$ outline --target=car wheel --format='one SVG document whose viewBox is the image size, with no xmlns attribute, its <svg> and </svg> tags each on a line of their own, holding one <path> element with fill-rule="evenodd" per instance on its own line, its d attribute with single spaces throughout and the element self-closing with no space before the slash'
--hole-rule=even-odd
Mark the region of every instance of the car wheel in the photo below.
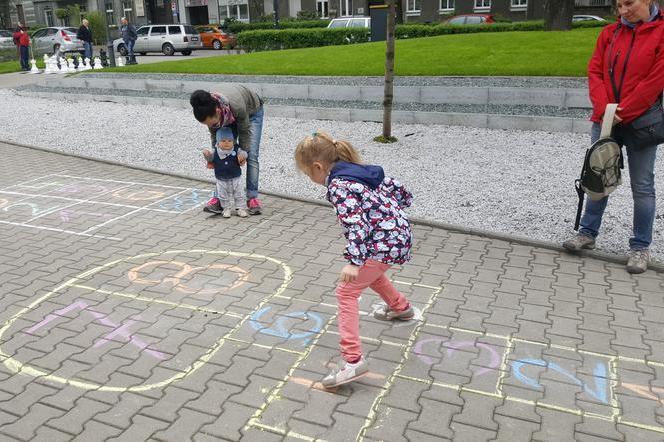
<svg viewBox="0 0 664 442">
<path fill-rule="evenodd" d="M 190 50 L 183 50 L 181 55 L 188 56 L 192 54 L 192 51 Z"/>
<path fill-rule="evenodd" d="M 222 49 L 222 43 L 218 40 L 213 40 L 213 44 L 212 45 L 215 50 L 218 50 Z"/>
<path fill-rule="evenodd" d="M 174 55 L 175 51 L 173 46 L 169 43 L 165 43 L 162 47 L 162 51 L 164 55 L 170 56 Z"/>
<path fill-rule="evenodd" d="M 118 52 L 121 54 L 119 55 L 126 56 L 127 54 L 127 50 L 123 43 L 118 46 Z"/>
</svg>

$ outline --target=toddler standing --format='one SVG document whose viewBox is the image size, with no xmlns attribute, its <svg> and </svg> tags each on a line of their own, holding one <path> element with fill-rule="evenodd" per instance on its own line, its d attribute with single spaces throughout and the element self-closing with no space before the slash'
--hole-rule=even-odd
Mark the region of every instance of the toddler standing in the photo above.
<svg viewBox="0 0 664 442">
<path fill-rule="evenodd" d="M 347 141 L 338 141 L 323 133 L 315 133 L 300 142 L 295 151 L 296 166 L 314 182 L 327 187 L 326 198 L 332 203 L 347 240 L 344 256 L 348 263 L 341 271 L 340 281 L 336 289 L 341 352 L 344 361 L 321 381 L 324 387 L 330 388 L 345 384 L 368 373 L 368 364 L 362 353 L 359 328 L 359 312 L 358 299 L 364 289 L 368 287 L 377 292 L 387 305 L 373 313 L 375 318 L 388 321 L 413 319 L 414 311 L 407 299 L 394 287 L 385 274 L 392 264 L 401 264 L 409 260 L 412 241 L 411 228 L 403 208 L 410 206 L 412 195 L 396 180 L 385 176 L 382 167 L 361 164 L 359 153 Z"/>
<path fill-rule="evenodd" d="M 216 190 L 224 211 L 215 208 L 210 210 L 215 213 L 221 213 L 224 218 L 230 218 L 232 211 L 233 202 L 237 215 L 244 218 L 248 216 L 247 210 L 243 208 L 246 200 L 244 186 L 241 179 L 242 175 L 241 165 L 245 163 L 248 155 L 245 151 L 239 148 L 235 143 L 235 137 L 230 127 L 220 127 L 216 132 L 216 147 L 213 152 L 208 149 L 203 150 L 203 154 L 209 165 L 213 165 L 216 179 Z"/>
</svg>

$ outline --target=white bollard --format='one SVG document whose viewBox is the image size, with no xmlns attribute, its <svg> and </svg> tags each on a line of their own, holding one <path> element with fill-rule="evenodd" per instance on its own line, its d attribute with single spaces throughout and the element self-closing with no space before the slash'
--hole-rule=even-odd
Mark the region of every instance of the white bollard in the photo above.
<svg viewBox="0 0 664 442">
<path fill-rule="evenodd" d="M 71 58 L 67 60 L 67 71 L 70 72 L 76 72 L 73 59 L 71 59 Z"/>
<path fill-rule="evenodd" d="M 116 66 L 119 67 L 125 66 L 124 59 L 124 57 L 120 56 L 119 55 L 116 59 Z"/>
<path fill-rule="evenodd" d="M 99 70 L 103 69 L 103 68 L 100 57 L 99 58 L 98 56 L 94 58 L 94 64 L 93 69 L 95 70 Z"/>
<path fill-rule="evenodd" d="M 76 70 L 80 72 L 81 71 L 85 70 L 85 68 L 83 62 L 83 58 L 80 56 L 78 56 L 77 61 L 78 61 L 77 65 Z"/>
<path fill-rule="evenodd" d="M 90 62 L 90 58 L 86 57 L 84 61 L 83 70 L 89 70 L 91 69 Z"/>
<path fill-rule="evenodd" d="M 67 64 L 65 59 L 61 57 L 59 60 L 59 63 L 60 67 L 58 73 L 63 74 L 67 73 L 68 71 Z"/>
</svg>

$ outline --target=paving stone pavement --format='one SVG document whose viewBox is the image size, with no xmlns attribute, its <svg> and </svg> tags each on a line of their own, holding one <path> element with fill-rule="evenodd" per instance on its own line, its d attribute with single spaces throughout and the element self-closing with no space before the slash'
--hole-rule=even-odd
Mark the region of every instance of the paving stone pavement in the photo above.
<svg viewBox="0 0 664 442">
<path fill-rule="evenodd" d="M 360 381 L 328 393 L 317 382 L 338 358 L 334 285 L 341 265 L 342 236 L 330 208 L 266 196 L 263 216 L 225 220 L 199 211 L 209 193 L 208 184 L 35 150 L 0 144 L 0 323 L 0 440 L 171 440 L 446 440 L 468 441 L 664 440 L 664 274 L 629 275 L 617 264 L 417 225 L 412 263 L 394 268 L 389 275 L 419 311 L 415 321 L 387 325 L 368 316 L 362 318 L 363 345 L 372 371 Z M 378 298 L 367 293 L 361 300 L 362 312 L 369 315 Z"/>
</svg>

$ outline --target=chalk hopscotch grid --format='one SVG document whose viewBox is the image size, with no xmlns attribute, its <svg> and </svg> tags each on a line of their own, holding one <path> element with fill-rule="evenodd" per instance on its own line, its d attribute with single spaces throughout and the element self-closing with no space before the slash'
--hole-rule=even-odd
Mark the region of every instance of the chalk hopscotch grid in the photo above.
<svg viewBox="0 0 664 442">
<path fill-rule="evenodd" d="M 618 385 L 617 362 L 623 361 L 659 367 L 664 367 L 664 363 L 660 362 L 577 349 L 555 344 L 551 344 L 476 330 L 432 324 L 423 319 L 416 325 L 407 344 L 361 336 L 361 341 L 377 343 L 403 348 L 402 359 L 393 374 L 388 380 L 375 400 L 365 424 L 357 435 L 357 440 L 364 440 L 365 433 L 373 424 L 378 415 L 378 411 L 383 399 L 397 379 L 424 384 L 436 387 L 501 399 L 510 402 L 521 403 L 583 417 L 607 421 L 653 432 L 664 433 L 664 428 L 623 419 L 620 413 L 621 409 L 616 396 L 616 389 Z M 503 392 L 503 381 L 510 372 L 508 358 L 514 348 L 514 343 L 524 343 L 607 359 L 609 370 L 607 377 L 611 403 L 605 405 L 611 409 L 610 415 L 588 412 L 583 410 L 564 407 L 542 401 L 535 401 L 508 395 Z M 488 337 L 504 340 L 505 344 L 499 370 L 500 374 L 493 392 L 470 388 L 460 384 L 450 384 L 428 379 L 423 379 L 406 375 L 400 373 L 411 353 L 418 335 L 424 327 L 429 327 L 472 334 L 481 337 Z M 338 335 L 338 332 L 326 330 L 336 316 L 332 316 L 320 333 L 291 368 L 288 374 L 270 393 L 266 401 L 249 421 L 245 428 L 253 427 L 288 437 L 312 441 L 321 439 L 259 422 L 260 417 L 270 403 L 277 399 L 281 390 L 292 374 L 311 351 L 321 335 L 325 332 Z M 333 308 L 338 307 L 333 304 L 277 295 L 276 297 Z M 407 282 L 392 280 L 397 284 L 411 285 L 435 290 L 430 303 L 434 302 L 435 298 L 442 288 Z M 428 309 L 424 307 L 423 314 Z"/>
<path fill-rule="evenodd" d="M 30 185 L 41 180 L 63 178 L 92 182 L 123 184 L 122 186 L 111 189 L 107 191 L 95 193 L 94 197 L 86 199 L 52 195 L 46 196 L 51 199 L 73 202 L 71 204 L 56 207 L 39 214 L 24 222 L 0 220 L 0 223 L 4 224 L 90 237 L 94 237 L 119 241 L 124 239 L 113 236 L 108 236 L 92 233 L 102 227 L 118 220 L 142 211 L 154 211 L 163 213 L 180 214 L 189 212 L 202 205 L 205 201 L 197 202 L 185 210 L 170 210 L 153 206 L 178 197 L 185 193 L 206 192 L 205 190 L 196 188 L 129 181 L 95 178 L 61 174 L 50 174 L 23 182 L 17 183 L 0 190 L 0 194 L 14 195 L 24 197 L 11 204 L 23 203 L 34 197 L 44 197 L 44 195 L 21 192 L 12 189 L 22 188 L 43 189 L 45 185 Z M 93 226 L 81 232 L 72 230 L 31 224 L 38 219 L 56 212 L 82 204 L 98 205 L 134 209 L 127 213 L 114 217 Z M 132 186 L 144 186 L 175 190 L 179 190 L 179 192 L 165 196 L 144 206 L 97 201 L 102 196 L 129 188 Z M 62 186 L 78 184 L 74 183 L 57 183 Z"/>
</svg>

